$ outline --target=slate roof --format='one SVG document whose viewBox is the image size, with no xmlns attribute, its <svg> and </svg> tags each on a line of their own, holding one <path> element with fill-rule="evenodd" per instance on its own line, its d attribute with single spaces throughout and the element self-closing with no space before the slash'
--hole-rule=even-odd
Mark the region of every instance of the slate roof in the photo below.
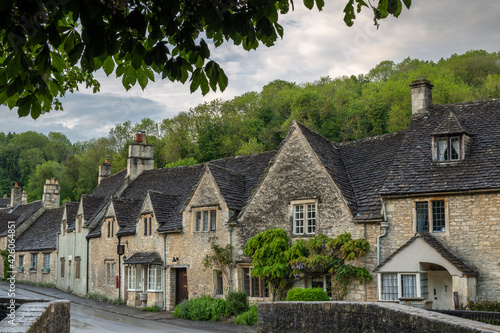
<svg viewBox="0 0 500 333">
<path fill-rule="evenodd" d="M 127 235 L 135 233 L 135 224 L 139 215 L 140 210 L 142 205 L 142 201 L 137 199 L 125 198 L 112 198 L 110 204 L 112 204 L 114 209 L 115 217 L 119 226 L 119 230 L 116 234 L 119 236 Z M 92 238 L 101 236 L 101 228 L 104 221 L 103 217 L 99 222 L 94 225 L 87 236 L 87 238 Z"/>
<path fill-rule="evenodd" d="M 380 193 L 382 195 L 399 195 L 476 190 L 500 189 L 500 99 L 493 100 L 443 105 L 433 105 L 427 114 L 413 116 L 404 139 L 389 171 L 385 182 Z M 431 147 L 432 135 L 447 126 L 442 125 L 450 122 L 451 112 L 471 137 L 464 160 L 454 162 L 440 163 L 432 161 Z M 450 125 L 448 130 L 454 132 L 455 126 Z"/>
<path fill-rule="evenodd" d="M 9 198 L 0 198 L 0 207 L 6 207 L 10 206 L 11 202 L 11 199 Z"/>
<path fill-rule="evenodd" d="M 148 191 L 149 196 L 151 200 L 153 211 L 157 221 L 160 225 L 157 231 L 161 232 L 179 230 L 182 228 L 182 214 L 180 213 L 183 203 L 180 195 L 172 195 L 158 192 L 154 191 Z"/>
<path fill-rule="evenodd" d="M 120 187 L 123 183 L 125 179 L 128 171 L 124 169 L 102 180 L 100 184 L 92 191 L 91 195 L 94 196 L 104 197 L 107 198 L 115 194 L 115 193 Z"/>
<path fill-rule="evenodd" d="M 57 245 L 57 233 L 60 229 L 60 225 L 64 208 L 60 207 L 61 208 L 48 209 L 22 234 L 20 235 L 16 241 L 16 251 L 32 251 L 56 249 Z"/>
<path fill-rule="evenodd" d="M 19 205 L 13 208 L 10 212 L 15 214 L 19 216 L 17 218 L 16 221 L 16 229 L 27 219 L 39 209 L 42 209 L 43 205 L 41 200 L 37 200 L 39 201 L 34 201 L 23 205 Z M 0 236 L 4 236 L 8 233 L 5 230 Z"/>
<path fill-rule="evenodd" d="M 83 194 L 81 198 L 82 203 L 83 207 L 83 213 L 85 220 L 84 225 L 89 226 L 93 218 L 107 203 L 107 198 L 98 196 L 91 195 L 87 195 Z"/>
<path fill-rule="evenodd" d="M 434 131 L 431 135 L 446 135 L 457 134 L 468 133 L 468 132 L 460 122 L 457 117 L 453 111 L 451 111 L 446 118 Z"/>
<path fill-rule="evenodd" d="M 124 261 L 123 263 L 126 264 L 130 265 L 139 264 L 163 264 L 163 260 L 162 260 L 160 255 L 156 252 L 137 252 L 139 253 L 135 253 Z"/>
<path fill-rule="evenodd" d="M 79 202 L 65 202 L 66 216 L 67 221 L 66 219 L 67 230 L 74 230 L 75 228 L 75 221 L 79 206 Z"/>
<path fill-rule="evenodd" d="M 385 260 L 379 265 L 375 268 L 374 272 L 378 271 L 379 269 L 396 256 L 405 248 L 407 247 L 417 239 L 420 238 L 423 240 L 438 252 L 442 257 L 448 261 L 465 275 L 472 277 L 478 277 L 478 272 L 474 269 L 470 267 L 457 255 L 450 250 L 445 247 L 437 238 L 433 236 L 428 232 L 418 232 L 406 243 L 393 253 Z"/>
<path fill-rule="evenodd" d="M 230 209 L 235 210 L 241 210 L 244 203 L 245 189 L 245 176 L 242 174 L 233 172 L 232 170 L 226 169 L 218 166 L 214 162 L 210 166 L 210 170 L 219 189 L 226 203 Z"/>
<path fill-rule="evenodd" d="M 5 211 L 3 210 L 1 211 L 0 212 L 0 235 L 7 231 L 8 227 L 8 222 L 11 221 L 16 221 L 19 215 L 14 213 L 9 213 L 9 210 Z"/>
<path fill-rule="evenodd" d="M 297 124 L 300 130 L 328 172 L 346 200 L 353 215 L 356 215 L 357 209 L 356 201 L 353 188 L 349 180 L 349 178 L 338 147 L 335 143 L 325 138 L 319 134 L 297 121 Z"/>
<path fill-rule="evenodd" d="M 404 137 L 405 131 L 397 132 L 356 141 L 348 142 L 338 145 L 341 153 L 342 160 L 345 166 L 353 190 L 356 203 L 356 209 L 355 219 L 360 220 L 365 220 L 378 219 L 382 218 L 382 203 L 380 199 L 379 193 L 386 179 L 387 171 L 390 167 Z"/>
</svg>

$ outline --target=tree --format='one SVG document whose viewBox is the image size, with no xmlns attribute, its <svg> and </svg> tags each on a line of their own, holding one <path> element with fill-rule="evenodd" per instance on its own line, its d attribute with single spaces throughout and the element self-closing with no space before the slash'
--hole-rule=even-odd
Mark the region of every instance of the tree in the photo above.
<svg viewBox="0 0 500 333">
<path fill-rule="evenodd" d="M 31 115 L 35 119 L 54 108 L 58 111 L 62 106 L 57 98 L 78 89 L 78 84 L 84 83 L 98 92 L 100 83 L 94 79 L 93 73 L 102 68 L 108 76 L 114 72 L 127 90 L 137 83 L 144 89 L 150 80 L 154 81 L 156 73 L 173 81 L 186 82 L 189 78 L 191 93 L 200 88 L 203 94 L 218 88 L 223 91 L 228 83 L 227 76 L 217 63 L 211 59 L 207 41 L 217 47 L 229 40 L 247 50 L 257 49 L 260 44 L 271 47 L 279 37 L 283 37 L 283 28 L 278 22 L 279 14 L 286 14 L 293 5 L 293 0 L 221 0 L 207 1 L 185 0 L 172 1 L 132 0 L 107 1 L 97 0 L 82 1 L 74 0 L 3 0 L 0 4 L 0 103 L 12 108 L 17 106 L 19 116 Z M 344 20 L 349 27 L 362 7 L 371 7 L 375 22 L 390 15 L 399 16 L 403 4 L 409 9 L 412 0 L 379 0 L 376 8 L 363 0 L 348 0 L 344 10 Z M 304 5 L 311 10 L 315 5 L 320 11 L 324 5 L 324 0 L 304 0 Z"/>
<path fill-rule="evenodd" d="M 244 255 L 252 257 L 252 275 L 265 278 L 269 284 L 274 296 L 281 298 L 286 297 L 286 292 L 292 285 L 296 281 L 330 274 L 333 279 L 332 291 L 338 299 L 342 299 L 347 293 L 347 288 L 354 278 L 361 281 L 373 279 L 364 267 L 357 267 L 348 262 L 364 256 L 369 248 L 369 243 L 363 239 L 353 240 L 350 234 L 345 233 L 333 239 L 323 234 L 319 234 L 307 240 L 298 240 L 292 244 L 285 231 L 281 229 L 271 229 L 253 236 L 246 244 L 244 248 Z"/>
</svg>

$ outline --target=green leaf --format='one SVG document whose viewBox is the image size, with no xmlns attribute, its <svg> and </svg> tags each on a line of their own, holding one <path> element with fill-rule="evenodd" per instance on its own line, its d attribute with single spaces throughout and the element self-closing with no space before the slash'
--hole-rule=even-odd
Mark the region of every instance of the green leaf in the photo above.
<svg viewBox="0 0 500 333">
<path fill-rule="evenodd" d="M 108 57 L 104 60 L 103 65 L 104 72 L 106 73 L 107 77 L 108 76 L 112 73 L 115 66 L 115 64 L 112 58 L 113 57 Z"/>
<path fill-rule="evenodd" d="M 145 89 L 149 81 L 148 76 L 146 72 L 143 68 L 139 68 L 136 72 L 137 76 L 137 81 L 143 90 Z"/>
<path fill-rule="evenodd" d="M 206 76 L 204 72 L 200 72 L 200 86 L 202 93 L 202 95 L 206 95 L 210 90 L 209 88 L 209 84 Z"/>
<path fill-rule="evenodd" d="M 316 5 L 319 11 L 321 11 L 323 9 L 324 5 L 325 5 L 324 0 L 316 0 Z"/>
<path fill-rule="evenodd" d="M 63 57 L 56 52 L 51 52 L 52 58 L 52 64 L 55 70 L 59 72 L 62 72 L 67 68 L 67 64 Z"/>
<path fill-rule="evenodd" d="M 84 49 L 84 44 L 82 43 L 80 43 L 78 44 L 68 52 L 68 60 L 71 65 L 75 65 L 80 59 L 83 51 Z"/>
<path fill-rule="evenodd" d="M 314 6 L 314 0 L 305 0 L 304 1 L 303 0 L 305 7 L 309 9 L 310 11 Z"/>
<path fill-rule="evenodd" d="M 349 0 L 349 1 L 346 5 L 343 11 L 345 13 L 344 17 L 344 21 L 346 24 L 349 27 L 353 25 L 353 20 L 355 19 L 354 4 L 354 0 Z"/>
<path fill-rule="evenodd" d="M 119 77 L 123 75 L 128 66 L 123 63 L 121 63 L 117 66 L 116 71 L 116 77 Z"/>
<path fill-rule="evenodd" d="M 41 112 L 41 105 L 39 100 L 35 97 L 34 96 L 31 102 L 31 116 L 33 119 L 37 119 L 40 116 Z"/>
<path fill-rule="evenodd" d="M 405 5 L 407 9 L 409 9 L 411 5 L 411 0 L 403 0 L 403 2 Z"/>
<path fill-rule="evenodd" d="M 20 98 L 16 103 L 17 108 L 18 106 L 18 113 L 19 117 L 25 117 L 29 115 L 30 114 L 31 102 L 31 95 L 26 97 Z"/>
<path fill-rule="evenodd" d="M 382 18 L 386 18 L 388 15 L 388 10 L 389 0 L 379 0 L 379 3 L 377 8 L 380 14 L 381 19 Z"/>
<path fill-rule="evenodd" d="M 132 66 L 128 66 L 124 73 L 122 80 L 122 83 L 126 90 L 128 90 L 134 85 L 135 85 L 137 79 L 136 74 L 136 72 Z"/>
<path fill-rule="evenodd" d="M 200 75 L 201 69 L 196 69 L 193 73 L 191 78 L 190 91 L 192 93 L 196 91 L 199 88 L 201 80 L 200 79 Z"/>
</svg>

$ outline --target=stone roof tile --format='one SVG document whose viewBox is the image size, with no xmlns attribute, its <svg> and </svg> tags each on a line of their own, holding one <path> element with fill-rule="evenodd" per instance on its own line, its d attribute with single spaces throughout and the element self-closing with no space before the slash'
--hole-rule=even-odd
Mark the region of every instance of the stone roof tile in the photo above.
<svg viewBox="0 0 500 333">
<path fill-rule="evenodd" d="M 60 207 L 61 208 L 48 209 L 40 215 L 27 230 L 20 235 L 16 241 L 16 251 L 35 251 L 52 249 L 56 249 L 57 245 L 57 233 L 60 229 L 60 225 L 64 208 Z"/>
</svg>

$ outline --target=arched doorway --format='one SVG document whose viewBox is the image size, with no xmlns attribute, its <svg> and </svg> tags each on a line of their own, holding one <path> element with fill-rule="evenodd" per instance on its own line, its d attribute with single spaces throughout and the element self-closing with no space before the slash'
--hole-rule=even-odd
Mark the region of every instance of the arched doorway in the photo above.
<svg viewBox="0 0 500 333">
<path fill-rule="evenodd" d="M 432 309 L 447 309 L 454 309 L 453 298 L 452 275 L 443 267 L 439 265 L 431 263 L 422 263 L 421 261 L 420 266 L 423 271 L 427 271 L 429 290 L 429 299 L 432 303 Z"/>
</svg>

